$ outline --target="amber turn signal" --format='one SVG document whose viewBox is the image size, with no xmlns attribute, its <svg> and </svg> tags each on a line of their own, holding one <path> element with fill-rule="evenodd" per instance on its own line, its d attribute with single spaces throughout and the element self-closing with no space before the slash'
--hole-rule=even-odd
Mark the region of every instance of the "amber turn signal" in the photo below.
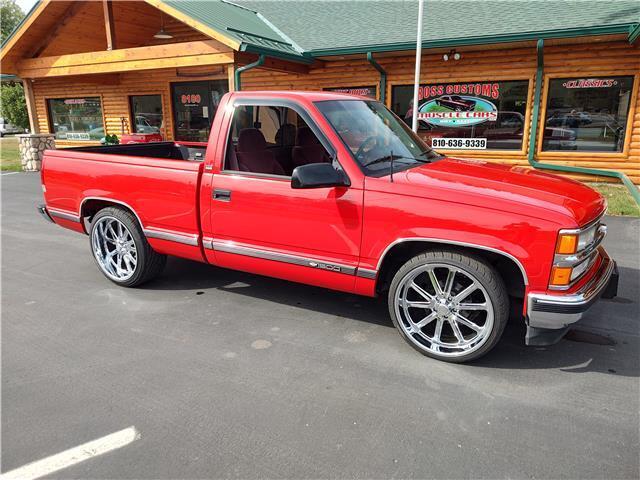
<svg viewBox="0 0 640 480">
<path fill-rule="evenodd" d="M 550 284 L 554 286 L 564 286 L 569 285 L 571 277 L 572 271 L 572 267 L 560 267 L 554 266 L 552 270 L 551 279 Z"/>
<path fill-rule="evenodd" d="M 558 238 L 556 253 L 559 254 L 567 255 L 576 253 L 578 242 L 578 235 L 574 234 L 563 234 L 561 233 Z"/>
</svg>

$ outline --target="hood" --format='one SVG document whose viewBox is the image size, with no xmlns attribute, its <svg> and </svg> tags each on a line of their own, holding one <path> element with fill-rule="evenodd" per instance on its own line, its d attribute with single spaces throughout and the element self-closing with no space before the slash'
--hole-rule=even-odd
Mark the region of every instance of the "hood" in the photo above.
<svg viewBox="0 0 640 480">
<path fill-rule="evenodd" d="M 606 208 L 606 201 L 600 194 L 582 183 L 563 177 L 523 167 L 503 165 L 481 160 L 465 160 L 454 158 L 445 158 L 432 163 L 423 165 L 393 174 L 393 184 L 388 176 L 377 180 L 374 187 L 394 193 L 401 193 L 423 197 L 487 207 L 491 209 L 505 211 L 558 222 L 567 228 L 580 227 L 590 222 L 603 213 Z M 367 180 L 368 187 L 373 185 Z"/>
</svg>

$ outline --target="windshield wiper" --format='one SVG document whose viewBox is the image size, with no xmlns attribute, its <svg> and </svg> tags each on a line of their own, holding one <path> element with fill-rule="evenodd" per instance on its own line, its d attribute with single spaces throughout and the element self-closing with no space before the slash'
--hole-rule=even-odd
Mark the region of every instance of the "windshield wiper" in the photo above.
<svg viewBox="0 0 640 480">
<path fill-rule="evenodd" d="M 362 165 L 365 167 L 380 163 L 397 159 L 401 159 L 412 160 L 423 163 L 427 162 L 427 160 L 411 157 L 395 155 L 387 155 L 378 158 L 364 164 Z"/>
<path fill-rule="evenodd" d="M 428 149 L 428 150 L 421 151 L 419 154 L 420 156 L 427 155 L 427 154 L 431 156 L 426 158 L 433 159 L 442 157 L 445 156 L 441 154 L 432 149 Z"/>
</svg>

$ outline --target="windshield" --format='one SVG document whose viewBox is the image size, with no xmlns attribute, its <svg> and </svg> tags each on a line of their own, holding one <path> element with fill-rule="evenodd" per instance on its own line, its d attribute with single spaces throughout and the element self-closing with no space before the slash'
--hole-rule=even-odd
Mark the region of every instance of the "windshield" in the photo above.
<svg viewBox="0 0 640 480">
<path fill-rule="evenodd" d="M 350 150 L 367 175 L 382 176 L 390 173 L 392 164 L 394 172 L 432 161 L 440 157 L 402 121 L 382 104 L 376 101 L 354 100 L 319 101 L 315 104 Z"/>
</svg>

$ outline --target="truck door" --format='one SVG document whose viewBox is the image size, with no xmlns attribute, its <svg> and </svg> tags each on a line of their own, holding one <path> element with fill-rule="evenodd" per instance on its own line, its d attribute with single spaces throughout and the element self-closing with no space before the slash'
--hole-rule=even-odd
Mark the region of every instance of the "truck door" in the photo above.
<svg viewBox="0 0 640 480">
<path fill-rule="evenodd" d="M 258 103 L 243 99 L 236 101 L 227 141 L 223 168 L 213 176 L 211 214 L 212 238 L 204 241 L 206 247 L 214 250 L 216 263 L 223 266 L 349 291 L 353 289 L 358 259 L 362 225 L 363 191 L 350 187 L 334 187 L 311 189 L 291 189 L 291 175 L 294 168 L 310 163 L 328 162 L 340 169 L 334 149 L 305 111 L 293 104 Z"/>
</svg>

